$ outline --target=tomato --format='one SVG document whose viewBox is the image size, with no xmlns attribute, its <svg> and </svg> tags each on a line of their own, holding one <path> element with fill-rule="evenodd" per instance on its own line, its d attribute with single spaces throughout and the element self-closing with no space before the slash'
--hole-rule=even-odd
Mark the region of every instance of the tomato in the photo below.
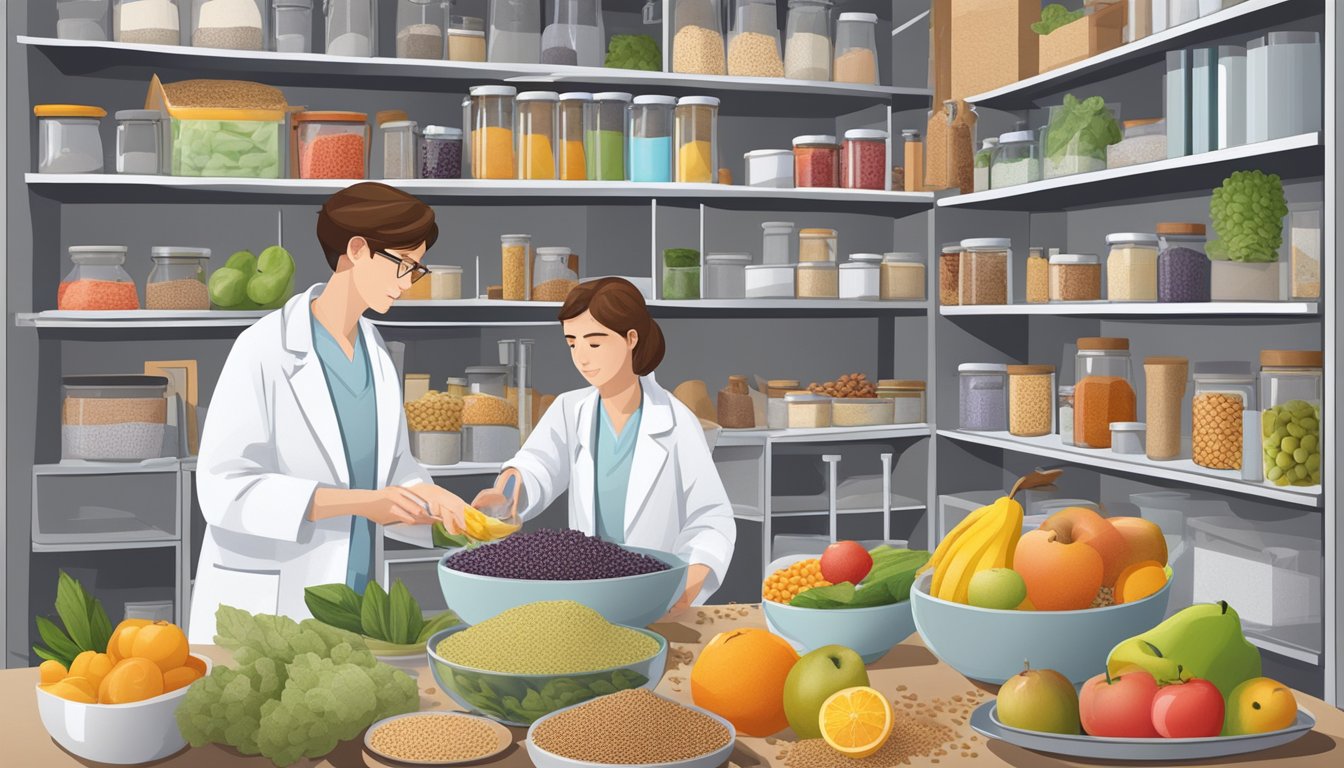
<svg viewBox="0 0 1344 768">
<path fill-rule="evenodd" d="M 1167 738 L 1197 738 L 1218 736 L 1222 731 L 1225 706 L 1222 696 L 1216 687 L 1207 680 L 1193 678 L 1187 681 L 1162 687 L 1154 697 L 1152 709 L 1152 723 L 1160 735 Z"/>
<path fill-rule="evenodd" d="M 1080 715 L 1082 727 L 1088 735 L 1101 737 L 1156 738 L 1160 735 L 1152 722 L 1153 700 L 1160 689 L 1153 676 L 1145 670 L 1130 668 L 1113 677 L 1103 673 L 1088 680 L 1080 691 Z"/>
</svg>

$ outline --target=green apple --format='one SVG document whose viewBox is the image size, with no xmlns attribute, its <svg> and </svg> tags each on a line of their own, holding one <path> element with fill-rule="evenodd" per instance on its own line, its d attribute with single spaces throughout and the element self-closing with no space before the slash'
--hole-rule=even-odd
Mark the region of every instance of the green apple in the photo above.
<svg viewBox="0 0 1344 768">
<path fill-rule="evenodd" d="M 1148 631 L 1121 642 L 1109 654 L 1107 666 L 1113 676 L 1125 665 L 1135 665 L 1150 672 L 1161 685 L 1192 677 L 1209 680 L 1226 699 L 1239 684 L 1261 675 L 1261 658 L 1259 650 L 1245 639 L 1238 614 L 1225 602 L 1198 604 L 1183 609 Z"/>
<path fill-rule="evenodd" d="M 1027 590 L 1024 580 L 1017 572 L 1009 568 L 994 568 L 975 572 L 968 585 L 968 601 L 971 606 L 990 609 L 1011 610 L 1016 608 L 1027 598 Z"/>
<path fill-rule="evenodd" d="M 1004 682 L 999 691 L 996 706 L 999 721 L 1008 726 L 1031 731 L 1066 734 L 1079 734 L 1081 729 L 1078 697 L 1072 684 L 1059 672 L 1047 669 L 1026 669 Z"/>
<path fill-rule="evenodd" d="M 794 664 L 786 679 L 783 698 L 785 711 L 791 727 L 799 739 L 820 738 L 819 713 L 822 705 L 832 694 L 847 688 L 870 685 L 867 671 L 859 654 L 843 645 L 828 645 L 807 653 Z"/>
</svg>

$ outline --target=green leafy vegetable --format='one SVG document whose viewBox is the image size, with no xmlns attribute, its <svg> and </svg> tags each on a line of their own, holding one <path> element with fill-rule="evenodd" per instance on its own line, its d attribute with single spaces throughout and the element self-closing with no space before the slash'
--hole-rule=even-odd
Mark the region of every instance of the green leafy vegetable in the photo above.
<svg viewBox="0 0 1344 768">
<path fill-rule="evenodd" d="M 46 617 L 37 615 L 34 619 L 40 636 L 45 646 L 33 646 L 33 652 L 43 660 L 56 660 L 68 669 L 76 656 L 85 651 L 105 652 L 113 630 L 101 602 L 85 591 L 80 583 L 63 571 L 60 571 L 54 608 L 63 625 L 64 630 Z"/>
<path fill-rule="evenodd" d="M 458 624 L 460 619 L 451 611 L 445 611 L 426 623 L 417 602 L 401 580 L 395 580 L 389 594 L 376 581 L 369 584 L 363 597 L 343 583 L 314 586 L 305 589 L 305 603 L 315 619 L 325 625 L 363 636 L 369 640 L 392 646 L 404 646 L 425 643 L 433 633 Z"/>
<path fill-rule="evenodd" d="M 449 549 L 474 548 L 482 543 L 463 534 L 458 535 L 448 534 L 442 523 L 433 523 L 431 535 L 433 546 L 438 549 Z"/>
<path fill-rule="evenodd" d="M 481 712 L 509 722 L 528 724 L 553 711 L 603 695 L 643 686 L 648 682 L 648 678 L 634 671 L 622 669 L 607 673 L 532 681 L 526 679 L 452 670 L 441 664 L 438 671 L 445 685 Z"/>
<path fill-rule="evenodd" d="M 305 588 L 305 604 L 316 619 L 326 624 L 358 634 L 362 633 L 362 599 L 352 588 L 343 583 L 336 583 Z"/>
<path fill-rule="evenodd" d="M 1121 141 L 1122 135 L 1120 124 L 1102 98 L 1097 95 L 1080 101 L 1071 94 L 1065 94 L 1062 106 L 1053 109 L 1046 136 L 1045 152 L 1048 159 L 1058 161 L 1066 155 L 1090 157 L 1106 161 L 1106 147 Z"/>
<path fill-rule="evenodd" d="M 1043 8 L 1041 14 L 1041 20 L 1031 25 L 1031 29 L 1041 36 L 1049 35 L 1056 30 L 1081 18 L 1086 14 L 1083 10 L 1070 11 L 1060 3 L 1051 3 Z"/>
<path fill-rule="evenodd" d="M 1207 253 L 1210 259 L 1260 263 L 1277 262 L 1282 241 L 1282 225 L 1288 209 L 1280 176 L 1254 171 L 1236 171 L 1213 191 L 1210 203 L 1211 222 L 1218 238 L 1207 243 Z"/>
<path fill-rule="evenodd" d="M 390 620 L 391 613 L 388 595 L 377 582 L 369 582 L 364 594 L 361 609 L 361 623 L 364 634 L 374 638 L 391 641 Z"/>
<path fill-rule="evenodd" d="M 604 63 L 606 67 L 648 71 L 660 71 L 662 67 L 662 57 L 658 44 L 653 37 L 646 35 L 619 35 L 612 35 Z"/>
<path fill-rule="evenodd" d="M 834 609 L 872 607 L 908 601 L 910 589 L 914 582 L 916 571 L 928 561 L 930 553 L 926 551 L 897 549 L 883 545 L 870 551 L 873 561 L 873 568 L 857 587 L 848 582 L 810 589 L 796 595 L 789 604 L 795 607 L 819 609 Z"/>
</svg>

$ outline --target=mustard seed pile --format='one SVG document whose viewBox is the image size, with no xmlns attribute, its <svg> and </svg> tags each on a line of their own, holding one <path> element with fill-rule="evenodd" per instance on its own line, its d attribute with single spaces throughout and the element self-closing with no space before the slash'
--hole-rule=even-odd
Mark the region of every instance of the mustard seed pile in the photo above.
<svg viewBox="0 0 1344 768">
<path fill-rule="evenodd" d="M 498 751 L 498 737 L 488 723 L 477 718 L 443 714 L 423 714 L 393 720 L 377 728 L 369 737 L 369 746 L 382 755 L 396 760 L 446 762 L 480 759 Z"/>
<path fill-rule="evenodd" d="M 729 743 L 730 733 L 722 724 L 700 712 L 662 698 L 644 689 L 632 689 L 601 697 L 550 718 L 536 727 L 532 737 L 535 744 L 550 753 L 574 760 L 611 765 L 662 763 L 689 759 L 711 753 Z"/>
<path fill-rule="evenodd" d="M 893 705 L 893 728 L 889 739 L 877 753 L 861 759 L 852 759 L 834 750 L 821 739 L 810 739 L 787 745 L 777 756 L 787 768 L 894 768 L 916 762 L 940 766 L 961 765 L 978 757 L 983 746 L 978 735 L 963 733 L 975 708 L 988 699 L 988 695 L 976 689 L 970 689 L 949 699 L 938 698 L 922 701 L 917 693 L 909 692 L 906 685 L 899 685 Z"/>
<path fill-rule="evenodd" d="M 587 673 L 645 661 L 658 652 L 659 642 L 642 632 L 612 624 L 594 610 L 574 601 L 546 601 L 519 606 L 446 638 L 436 648 L 437 654 L 447 661 L 476 670 L 510 674 L 541 675 Z"/>
</svg>

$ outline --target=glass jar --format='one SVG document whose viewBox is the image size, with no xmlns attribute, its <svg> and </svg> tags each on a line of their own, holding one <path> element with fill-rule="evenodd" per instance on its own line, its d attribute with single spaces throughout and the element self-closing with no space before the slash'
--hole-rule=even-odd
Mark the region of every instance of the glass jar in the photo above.
<svg viewBox="0 0 1344 768">
<path fill-rule="evenodd" d="M 304 111 L 293 116 L 295 162 L 293 167 L 300 179 L 365 179 L 369 138 L 368 115 L 360 112 Z"/>
<path fill-rule="evenodd" d="M 1157 266 L 1158 279 L 1158 302 L 1209 302 L 1211 298 L 1211 265 L 1205 253 L 1205 225 L 1197 223 L 1161 222 L 1156 226 L 1159 250 Z"/>
<path fill-rule="evenodd" d="M 1321 269 L 1323 248 L 1322 209 L 1314 205 L 1303 208 L 1293 207 L 1290 211 L 1289 235 L 1291 258 L 1291 286 L 1290 295 L 1292 299 L 1313 301 L 1321 298 Z"/>
<path fill-rule="evenodd" d="M 448 4 L 440 0 L 398 0 L 397 17 L 396 57 L 404 59 L 423 59 L 444 60 L 445 14 Z"/>
<path fill-rule="evenodd" d="M 1194 375 L 1194 395 L 1192 401 L 1192 459 L 1195 464 L 1211 469 L 1228 470 L 1240 470 L 1242 465 L 1243 411 L 1256 409 L 1255 398 L 1255 378 L 1243 363 L 1206 363 L 1197 366 Z"/>
<path fill-rule="evenodd" d="M 717 122 L 719 99 L 714 97 L 690 96 L 678 99 L 675 114 L 675 141 L 677 149 L 677 166 L 676 181 L 684 183 L 716 183 L 718 179 L 717 169 L 718 165 Z"/>
<path fill-rule="evenodd" d="M 627 115 L 632 99 L 630 93 L 614 92 L 603 92 L 594 94 L 592 103 L 588 105 L 585 114 L 585 149 L 588 178 L 593 180 L 616 181 L 626 180 L 626 150 L 625 143 Z"/>
<path fill-rule="evenodd" d="M 417 145 L 417 124 L 413 121 L 403 119 L 380 122 L 383 146 L 383 179 L 411 179 L 416 177 L 418 152 Z"/>
<path fill-rule="evenodd" d="M 837 258 L 838 235 L 836 230 L 825 228 L 804 228 L 799 231 L 799 262 L 835 262 Z"/>
<path fill-rule="evenodd" d="M 429 179 L 456 179 L 461 177 L 462 165 L 463 133 L 458 128 L 430 125 L 425 127 L 421 140 L 420 151 L 421 161 L 420 178 Z"/>
<path fill-rule="evenodd" d="M 884 254 L 880 267 L 880 299 L 885 300 L 906 300 L 921 301 L 925 298 L 926 272 L 925 260 L 922 254 L 905 252 L 890 252 Z"/>
<path fill-rule="evenodd" d="M 713 75 L 726 75 L 725 44 L 722 25 L 722 11 L 718 0 L 676 0 L 673 23 L 674 35 L 672 42 L 672 69 L 674 73 Z"/>
<path fill-rule="evenodd" d="M 167 378 L 163 376 L 135 375 L 62 376 L 61 433 L 61 458 L 91 461 L 140 461 L 163 456 L 165 426 L 167 421 Z"/>
<path fill-rule="evenodd" d="M 1261 416 L 1265 479 L 1277 486 L 1299 486 L 1320 485 L 1322 476 L 1323 423 L 1322 419 L 1324 354 L 1317 351 L 1263 350 L 1260 357 L 1259 389 L 1263 411 Z"/>
<path fill-rule="evenodd" d="M 926 419 L 925 401 L 926 395 L 926 382 L 919 380 L 879 380 L 877 386 L 877 397 L 893 400 L 893 424 L 908 424 L 925 423 Z"/>
<path fill-rule="evenodd" d="M 475 86 L 470 89 L 472 104 L 471 166 L 473 179 L 514 179 L 517 172 L 514 142 L 514 119 L 516 88 L 509 86 Z"/>
<path fill-rule="evenodd" d="M 154 45 L 181 45 L 179 6 L 177 0 L 116 0 L 113 9 L 113 29 L 115 42 Z"/>
<path fill-rule="evenodd" d="M 267 38 L 267 15 L 264 0 L 194 0 L 192 6 L 192 46 L 202 48 L 261 51 Z"/>
<path fill-rule="evenodd" d="M 325 0 L 326 14 L 326 54 L 335 56 L 370 57 L 377 55 L 377 0 Z"/>
<path fill-rule="evenodd" d="M 557 112 L 557 175 L 559 179 L 569 181 L 582 181 L 588 179 L 587 163 L 584 142 L 584 116 L 592 101 L 592 94 L 584 92 L 569 92 L 560 94 Z"/>
<path fill-rule="evenodd" d="M 151 252 L 153 267 L 148 278 L 146 288 L 145 308 L 152 310 L 208 310 L 211 305 L 206 282 L 208 261 L 211 254 L 210 248 L 194 248 L 154 246 Z"/>
<path fill-rule="evenodd" d="M 957 306 L 960 302 L 960 265 L 962 250 L 960 243 L 951 243 L 942 245 L 940 252 L 938 265 L 939 275 L 939 303 L 944 306 Z"/>
<path fill-rule="evenodd" d="M 839 186 L 840 146 L 833 135 L 807 135 L 794 138 L 793 143 L 794 165 L 794 186 L 798 188 L 833 188 Z"/>
<path fill-rule="evenodd" d="M 448 377 L 446 380 L 445 393 L 450 396 L 455 397 L 464 397 L 470 393 L 468 381 L 465 377 Z"/>
<path fill-rule="evenodd" d="M 108 113 L 99 107 L 75 105 L 36 105 L 33 112 L 38 119 L 38 153 L 37 164 L 39 173 L 102 173 L 104 165 L 103 148 L 99 131 L 100 121 Z"/>
<path fill-rule="evenodd" d="M 272 0 L 272 10 L 270 51 L 286 53 L 309 53 L 313 52 L 312 41 L 312 20 L 313 0 Z"/>
<path fill-rule="evenodd" d="M 1027 130 L 1001 134 L 994 149 L 989 174 L 989 185 L 991 189 L 999 189 L 1041 180 L 1041 166 L 1038 141 L 1034 132 Z"/>
<path fill-rule="evenodd" d="M 874 300 L 880 298 L 881 273 L 880 261 L 882 257 L 877 254 L 851 254 L 849 262 L 839 265 L 839 299 Z M 864 256 L 872 256 L 876 259 L 860 258 Z"/>
<path fill-rule="evenodd" d="M 115 113 L 117 122 L 116 145 L 116 169 L 118 173 L 154 175 L 161 173 L 163 158 L 161 149 L 162 133 L 161 113 L 157 110 L 122 110 Z"/>
<path fill-rule="evenodd" d="M 1040 141 L 1043 146 L 1041 168 L 1043 179 L 1049 179 L 1106 170 L 1108 138 L 1102 138 L 1109 129 L 1101 127 L 1111 123 L 1118 132 L 1122 124 L 1119 104 L 1105 103 L 1102 109 L 1087 118 L 1092 126 L 1098 126 L 1095 130 L 1081 129 L 1073 120 L 1078 114 L 1063 104 L 1049 107 L 1046 125 L 1040 129 Z M 1061 135 L 1051 140 L 1049 126 L 1062 127 Z"/>
<path fill-rule="evenodd" d="M 556 142 L 556 109 L 558 105 L 558 93 L 543 91 L 530 91 L 517 94 L 516 103 L 517 116 L 516 149 L 518 180 L 552 180 L 556 178 L 556 161 L 554 149 Z"/>
<path fill-rule="evenodd" d="M 460 300 L 462 296 L 462 267 L 454 265 L 435 265 L 429 267 L 430 296 L 432 300 Z"/>
<path fill-rule="evenodd" d="M 446 40 L 446 58 L 451 61 L 468 62 L 485 62 L 487 58 L 487 51 L 485 21 L 483 17 L 459 15 L 449 16 Z"/>
<path fill-rule="evenodd" d="M 1136 401 L 1128 339 L 1104 337 L 1078 338 L 1075 362 L 1075 421 L 1074 432 L 1075 444 L 1081 447 L 1100 449 L 1111 447 L 1110 424 L 1114 422 L 1131 422 L 1136 420 Z"/>
<path fill-rule="evenodd" d="M 991 188 L 991 171 L 992 161 L 998 142 L 998 138 L 987 138 L 983 140 L 981 149 L 975 153 L 973 160 L 973 191 L 984 191 Z"/>
<path fill-rule="evenodd" d="M 793 222 L 772 222 L 763 222 L 762 251 L 762 264 L 788 264 L 796 261 L 792 253 L 793 232 L 795 226 Z"/>
<path fill-rule="evenodd" d="M 108 0 L 55 0 L 57 17 L 56 28 L 56 38 L 65 40 L 104 41 L 109 40 L 108 11 L 109 5 Z"/>
<path fill-rule="evenodd" d="M 832 427 L 832 399 L 827 396 L 805 392 L 790 392 L 785 395 L 788 413 L 787 425 L 789 429 L 822 429 Z"/>
<path fill-rule="evenodd" d="M 751 256 L 747 254 L 713 253 L 707 255 L 705 259 L 707 272 L 706 277 L 706 299 L 744 299 L 746 295 L 746 266 L 751 262 Z"/>
<path fill-rule="evenodd" d="M 959 365 L 959 429 L 966 431 L 1006 431 L 1008 426 L 1007 419 L 1007 366 L 1002 364 L 967 363 Z"/>
<path fill-rule="evenodd" d="M 872 13 L 842 13 L 838 18 L 834 51 L 833 80 L 837 82 L 876 85 L 880 84 L 876 46 L 876 31 L 877 15 Z"/>
<path fill-rule="evenodd" d="M 1051 365 L 1007 365 L 1009 428 L 1010 434 L 1021 437 L 1037 437 L 1054 434 L 1056 378 L 1055 367 Z"/>
<path fill-rule="evenodd" d="M 889 173 L 887 169 L 887 141 L 888 135 L 886 131 L 870 129 L 852 129 L 845 132 L 841 163 L 842 187 L 853 189 L 886 190 Z"/>
<path fill-rule="evenodd" d="M 541 0 L 491 0 L 489 16 L 488 61 L 498 63 L 540 63 L 541 43 Z"/>
<path fill-rule="evenodd" d="M 606 50 L 606 38 L 601 0 L 567 0 L 550 3 L 550 22 L 541 36 L 541 63 L 550 65 L 596 67 L 603 67 Z"/>
<path fill-rule="evenodd" d="M 1011 241 L 1006 238 L 975 238 L 961 241 L 960 265 L 958 272 L 960 305 L 996 305 L 1009 304 L 1011 296 Z"/>
<path fill-rule="evenodd" d="M 57 310 L 137 310 L 140 306 L 136 284 L 123 267 L 128 248 L 122 246 L 71 246 L 68 253 L 74 266 L 58 286 Z"/>
<path fill-rule="evenodd" d="M 630 168 L 629 175 L 631 181 L 659 183 L 673 181 L 672 147 L 674 127 L 675 96 L 643 95 L 634 98 L 630 116 L 629 147 Z"/>
<path fill-rule="evenodd" d="M 728 39 L 727 72 L 731 76 L 779 78 L 784 76 L 775 0 L 732 0 L 733 13 L 730 17 L 730 27 Z"/>
<path fill-rule="evenodd" d="M 828 0 L 789 0 L 786 27 L 784 66 L 784 77 L 793 79 L 817 81 L 831 81 L 832 41 L 829 16 L 832 5 Z"/>
<path fill-rule="evenodd" d="M 795 298 L 806 298 L 837 299 L 839 294 L 839 277 L 837 265 L 831 262 L 802 262 L 797 265 Z"/>
<path fill-rule="evenodd" d="M 1040 247 L 1031 247 L 1026 263 L 1026 278 L 1025 299 L 1028 304 L 1035 304 L 1046 303 L 1051 300 L 1051 278 L 1050 261 L 1044 256 L 1043 251 Z"/>
<path fill-rule="evenodd" d="M 477 365 L 467 367 L 465 371 L 467 382 L 468 394 L 480 394 L 506 400 L 510 382 L 510 368 L 503 365 Z"/>
<path fill-rule="evenodd" d="M 1155 234 L 1137 233 L 1113 233 L 1106 236 L 1109 253 L 1107 259 L 1107 293 L 1109 301 L 1128 302 L 1132 301 L 1155 302 L 1158 298 L 1158 239 Z"/>
<path fill-rule="evenodd" d="M 696 249 L 682 248 L 670 248 L 663 251 L 662 298 L 672 300 L 698 300 L 701 295 L 700 285 L 701 277 L 700 253 Z"/>
<path fill-rule="evenodd" d="M 1168 150 L 1165 120 L 1158 118 L 1126 120 L 1123 127 L 1123 138 L 1120 142 L 1107 147 L 1107 168 L 1118 168 L 1154 162 L 1167 159 Z"/>
<path fill-rule="evenodd" d="M 579 283 L 577 274 L 569 269 L 567 264 L 571 251 L 569 247 L 537 247 L 536 252 L 537 260 L 533 271 L 531 297 L 532 301 L 563 302 L 571 291 Z"/>
<path fill-rule="evenodd" d="M 1112 451 L 1117 454 L 1130 455 L 1143 455 L 1145 451 L 1145 439 L 1146 425 L 1141 422 L 1115 422 L 1110 425 L 1112 440 Z"/>
<path fill-rule="evenodd" d="M 1056 254 L 1049 257 L 1049 299 L 1053 302 L 1093 302 L 1101 300 L 1101 267 L 1099 257 L 1094 254 Z"/>
<path fill-rule="evenodd" d="M 1147 437 L 1146 454 L 1148 458 L 1157 461 L 1164 461 L 1178 458 L 1181 450 L 1182 417 L 1183 401 L 1189 376 L 1189 363 L 1186 357 L 1149 357 L 1144 359 Z"/>
<path fill-rule="evenodd" d="M 1067 385 L 1058 387 L 1058 430 L 1062 445 L 1075 446 L 1074 431 L 1075 387 Z"/>
<path fill-rule="evenodd" d="M 502 300 L 513 301 L 522 301 L 527 299 L 531 261 L 531 236 L 524 234 L 509 234 L 501 236 L 502 280 Z"/>
</svg>

